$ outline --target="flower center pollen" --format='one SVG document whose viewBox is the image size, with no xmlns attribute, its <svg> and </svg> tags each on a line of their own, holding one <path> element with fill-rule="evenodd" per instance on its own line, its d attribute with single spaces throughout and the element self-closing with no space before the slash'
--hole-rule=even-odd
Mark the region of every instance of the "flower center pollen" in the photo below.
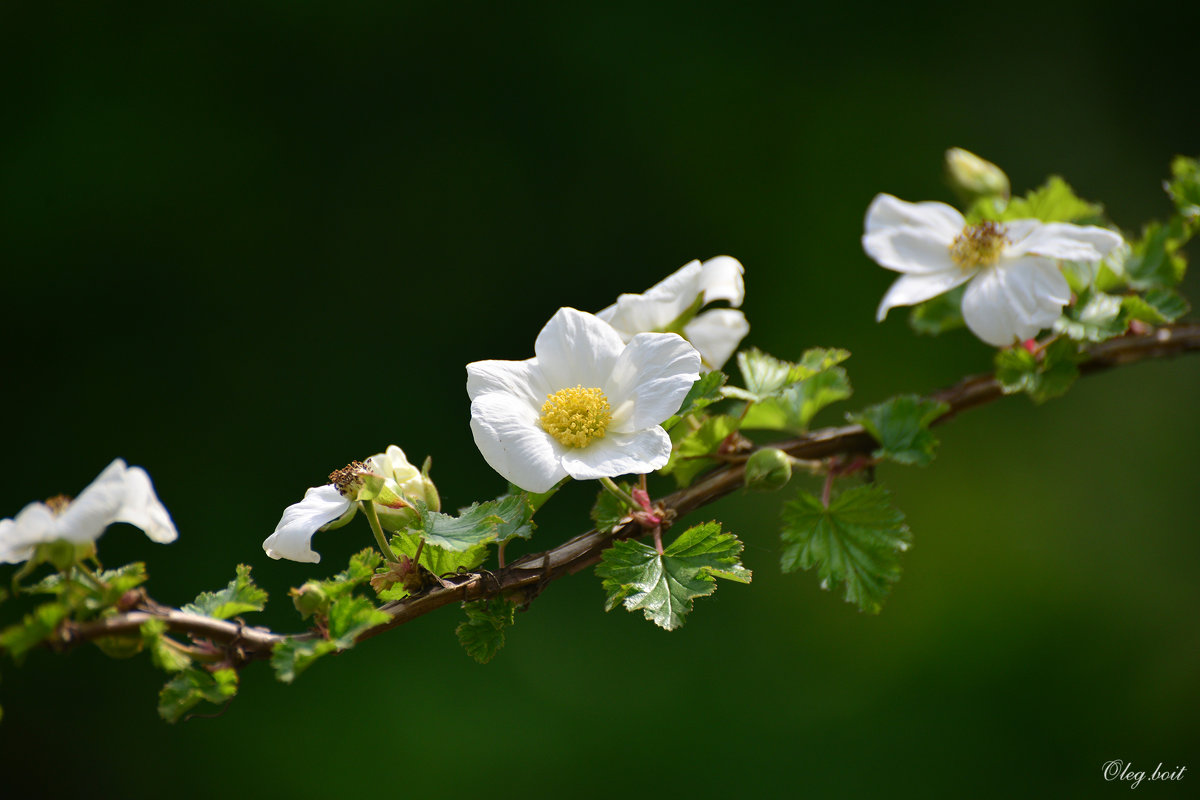
<svg viewBox="0 0 1200 800">
<path fill-rule="evenodd" d="M 603 437 L 612 419 L 611 407 L 601 388 L 586 388 L 578 385 L 572 388 L 563 389 L 549 395 L 541 409 L 540 425 L 549 434 L 565 446 L 577 448 L 585 447 L 595 440 Z"/>
<path fill-rule="evenodd" d="M 336 487 L 343 497 L 352 497 L 361 487 L 363 482 L 362 475 L 368 471 L 366 465 L 361 462 L 355 461 L 344 467 L 329 474 L 329 481 Z"/>
<path fill-rule="evenodd" d="M 991 220 L 977 224 L 966 226 L 949 247 L 951 259 L 963 270 L 970 270 L 994 264 L 998 261 L 1005 245 L 1010 243 L 1004 227 Z"/>
</svg>

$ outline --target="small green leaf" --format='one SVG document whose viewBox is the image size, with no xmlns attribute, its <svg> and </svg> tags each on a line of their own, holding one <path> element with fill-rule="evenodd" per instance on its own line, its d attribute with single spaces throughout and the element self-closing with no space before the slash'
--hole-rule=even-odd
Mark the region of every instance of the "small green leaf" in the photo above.
<svg viewBox="0 0 1200 800">
<path fill-rule="evenodd" d="M 339 649 L 335 643 L 324 639 L 308 639 L 288 638 L 276 644 L 273 649 L 270 662 L 279 681 L 286 683 L 291 683 L 320 657 Z"/>
<path fill-rule="evenodd" d="M 238 684 L 237 672 L 230 668 L 219 669 L 211 673 L 202 669 L 189 668 L 182 671 L 165 685 L 159 696 L 158 711 L 161 717 L 168 722 L 175 723 L 188 711 L 203 700 L 218 705 L 223 705 L 236 695 Z"/>
<path fill-rule="evenodd" d="M 729 377 L 716 369 L 700 376 L 685 396 L 677 413 L 662 423 L 663 428 L 669 431 L 684 417 L 690 414 L 697 413 L 711 404 L 722 399 L 722 389 Z"/>
<path fill-rule="evenodd" d="M 1001 216 L 1001 220 L 1028 219 L 1036 219 L 1045 222 L 1065 222 L 1093 224 L 1103 222 L 1104 209 L 1101 204 L 1087 202 L 1077 197 L 1071 188 L 1061 177 L 1051 176 L 1043 186 L 1028 193 L 1023 197 L 1011 200 Z"/>
<path fill-rule="evenodd" d="M 589 514 L 595 524 L 598 531 L 609 533 L 629 520 L 630 510 L 624 502 L 609 491 L 601 489 Z M 617 486 L 627 493 L 632 492 L 632 485 L 622 482 Z"/>
<path fill-rule="evenodd" d="M 21 663 L 27 652 L 55 634 L 60 622 L 68 616 L 68 609 L 60 603 L 50 602 L 38 606 L 23 617 L 22 621 L 0 631 L 0 649 L 6 650 L 15 662 Z"/>
<path fill-rule="evenodd" d="M 910 313 L 908 321 L 913 331 L 919 334 L 936 336 L 949 331 L 964 327 L 965 323 L 961 311 L 961 302 L 965 289 L 964 285 L 915 306 Z"/>
<path fill-rule="evenodd" d="M 507 628 L 514 624 L 517 604 L 507 599 L 498 597 L 488 600 L 483 600 L 462 604 L 467 616 L 467 621 L 460 623 L 456 629 L 457 637 L 469 656 L 481 664 L 488 663 L 505 643 Z"/>
<path fill-rule="evenodd" d="M 784 507 L 783 519 L 781 566 L 785 573 L 816 568 L 823 589 L 829 589 L 833 583 L 845 583 L 844 599 L 869 613 L 878 613 L 891 587 L 901 574 L 899 555 L 910 547 L 911 537 L 902 513 L 892 505 L 890 493 L 875 484 L 852 488 L 839 495 L 826 507 L 819 498 L 804 492 Z"/>
<path fill-rule="evenodd" d="M 267 600 L 267 593 L 256 585 L 250 577 L 250 566 L 242 564 L 236 567 L 236 577 L 223 589 L 216 592 L 204 592 L 197 596 L 194 602 L 181 607 L 184 612 L 206 616 L 218 619 L 226 619 L 242 614 L 263 609 Z"/>
<path fill-rule="evenodd" d="M 427 543 L 452 551 L 461 552 L 489 542 L 504 542 L 514 537 L 530 538 L 534 527 L 531 521 L 533 510 L 527 494 L 522 492 L 517 494 L 503 496 L 493 501 L 475 504 L 461 511 L 457 517 L 423 508 L 418 504 Z"/>
<path fill-rule="evenodd" d="M 452 551 L 427 543 L 421 550 L 420 565 L 435 575 L 444 575 L 458 572 L 462 570 L 471 570 L 483 563 L 487 555 L 487 544 L 481 544 L 462 551 Z M 390 544 L 396 555 L 406 555 L 411 559 L 415 554 L 420 537 L 420 533 L 402 532 L 393 535 Z"/>
<path fill-rule="evenodd" d="M 357 636 L 371 628 L 389 621 L 390 617 L 387 613 L 375 607 L 371 601 L 363 597 L 347 596 L 333 602 L 328 617 L 328 638 L 340 649 L 350 649 L 354 644 Z"/>
<path fill-rule="evenodd" d="M 143 623 L 140 628 L 143 643 L 150 652 L 152 661 L 158 668 L 168 672 L 177 672 L 187 668 L 191 665 L 192 659 L 185 653 L 171 646 L 164 640 L 167 629 L 166 623 L 162 619 L 152 618 Z"/>
<path fill-rule="evenodd" d="M 774 396 L 766 398 L 750 406 L 741 421 L 742 429 L 779 430 L 797 433 L 804 432 L 814 415 L 828 405 L 851 396 L 852 391 L 848 377 L 843 368 L 835 366 L 814 374 L 781 390 Z"/>
<path fill-rule="evenodd" d="M 1186 270 L 1186 260 L 1178 248 L 1188 239 L 1181 218 L 1174 216 L 1168 224 L 1153 222 L 1147 225 L 1140 241 L 1131 244 L 1131 250 L 1124 262 L 1124 270 L 1130 287 L 1140 290 L 1173 287 L 1181 281 Z"/>
<path fill-rule="evenodd" d="M 695 598 L 712 594 L 716 588 L 715 576 L 749 584 L 752 574 L 739 563 L 743 545 L 734 535 L 721 532 L 720 522 L 709 522 L 689 528 L 660 554 L 652 547 L 630 540 L 619 540 L 602 554 L 597 570 L 607 595 L 606 610 L 611 610 L 622 603 L 628 611 L 642 610 L 646 618 L 668 631 L 682 626 Z"/>
<path fill-rule="evenodd" d="M 1124 312 L 1122 298 L 1087 288 L 1080 295 L 1075 305 L 1068 309 L 1064 315 L 1055 321 L 1053 328 L 1073 340 L 1080 341 L 1101 342 L 1123 333 L 1128 326 L 1128 318 Z"/>
<path fill-rule="evenodd" d="M 928 429 L 929 425 L 949 410 L 947 404 L 911 395 L 902 395 L 870 407 L 859 413 L 846 415 L 849 420 L 862 425 L 882 446 L 872 454 L 878 458 L 887 458 L 904 464 L 926 466 L 934 459 L 937 440 Z"/>
<path fill-rule="evenodd" d="M 677 443 L 668 462 L 660 471 L 664 474 L 670 474 L 674 476 L 679 486 L 687 486 L 698 475 L 716 464 L 716 460 L 705 457 L 717 451 L 725 438 L 738 430 L 738 420 L 726 415 L 720 415 L 705 419 L 697 429 L 682 436 Z"/>
<path fill-rule="evenodd" d="M 737 355 L 737 361 L 747 392 L 759 398 L 765 397 L 805 376 L 798 365 L 778 359 L 756 348 L 740 351 Z"/>
<path fill-rule="evenodd" d="M 1172 161 L 1171 168 L 1172 178 L 1164 183 L 1164 187 L 1181 215 L 1188 218 L 1200 218 L 1200 163 L 1195 159 L 1182 156 L 1178 156 Z"/>
<path fill-rule="evenodd" d="M 1079 376 L 1077 364 L 1080 357 L 1077 343 L 1067 338 L 1057 338 L 1042 350 L 1039 358 L 1020 345 L 998 351 L 995 358 L 996 378 L 1005 394 L 1025 392 L 1038 404 L 1065 393 Z"/>
</svg>

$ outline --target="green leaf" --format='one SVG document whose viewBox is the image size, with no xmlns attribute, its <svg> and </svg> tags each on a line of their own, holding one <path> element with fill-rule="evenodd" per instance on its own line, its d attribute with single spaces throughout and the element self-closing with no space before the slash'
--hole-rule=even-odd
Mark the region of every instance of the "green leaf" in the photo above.
<svg viewBox="0 0 1200 800">
<path fill-rule="evenodd" d="M 964 285 L 915 306 L 910 313 L 908 320 L 910 326 L 916 333 L 924 335 L 937 335 L 966 326 L 961 311 L 961 302 L 965 289 Z"/>
<path fill-rule="evenodd" d="M 1186 259 L 1178 250 L 1187 237 L 1181 218 L 1175 216 L 1167 225 L 1152 221 L 1145 227 L 1141 240 L 1131 244 L 1131 250 L 1124 262 L 1124 271 L 1130 287 L 1140 290 L 1173 287 L 1181 281 L 1186 270 Z"/>
<path fill-rule="evenodd" d="M 1188 301 L 1177 292 L 1171 289 L 1151 289 L 1144 294 L 1143 301 L 1153 308 L 1165 323 L 1173 322 L 1187 313 L 1191 309 Z"/>
<path fill-rule="evenodd" d="M 62 603 L 50 602 L 38 606 L 31 612 L 25 615 L 20 623 L 9 626 L 0 632 L 0 649 L 6 650 L 15 662 L 20 664 L 27 652 L 55 634 L 60 622 L 68 616 L 68 610 Z"/>
<path fill-rule="evenodd" d="M 328 619 L 328 638 L 340 649 L 348 649 L 354 645 L 356 637 L 372 627 L 388 622 L 391 618 L 387 613 L 375 607 L 371 601 L 365 598 L 348 596 L 338 599 L 332 604 Z"/>
<path fill-rule="evenodd" d="M 236 566 L 236 577 L 223 589 L 216 592 L 204 592 L 197 596 L 194 602 L 183 606 L 181 610 L 185 612 L 220 619 L 226 619 L 249 612 L 263 610 L 268 597 L 266 592 L 254 584 L 250 576 L 250 566 L 241 564 Z"/>
<path fill-rule="evenodd" d="M 766 398 L 752 405 L 741 419 L 741 428 L 746 429 L 778 430 L 801 433 L 806 430 L 809 422 L 818 411 L 834 402 L 851 397 L 852 391 L 848 377 L 843 368 L 835 366 L 812 375 L 781 390 L 774 396 Z"/>
<path fill-rule="evenodd" d="M 720 522 L 709 522 L 689 528 L 660 554 L 652 547 L 630 540 L 617 541 L 603 553 L 597 571 L 607 596 L 606 611 L 622 603 L 628 611 L 642 610 L 646 618 L 667 630 L 674 630 L 683 624 L 695 598 L 712 594 L 716 588 L 715 576 L 745 583 L 750 583 L 751 573 L 739 563 L 743 545 L 734 535 L 721 532 Z"/>
<path fill-rule="evenodd" d="M 461 552 L 492 541 L 503 542 L 515 537 L 529 538 L 532 534 L 534 526 L 532 522 L 533 508 L 526 493 L 522 492 L 514 495 L 506 495 L 492 501 L 474 504 L 461 510 L 458 517 L 426 509 L 418 504 L 422 519 L 422 524 L 427 543 L 452 551 Z"/>
<path fill-rule="evenodd" d="M 1077 197 L 1069 185 L 1060 176 L 1051 176 L 1043 186 L 1028 193 L 1023 197 L 1011 200 L 1001 216 L 1001 220 L 1028 219 L 1036 219 L 1045 222 L 1102 223 L 1104 211 L 1101 204 L 1087 202 Z"/>
<path fill-rule="evenodd" d="M 685 396 L 677 413 L 662 423 L 663 429 L 670 431 L 683 417 L 700 411 L 713 403 L 722 399 L 722 390 L 728 379 L 727 375 L 716 369 L 700 376 Z"/>
<path fill-rule="evenodd" d="M 1164 187 L 1182 216 L 1190 218 L 1200 217 L 1200 162 L 1192 158 L 1178 156 L 1172 161 L 1171 168 L 1172 178 L 1164 183 Z"/>
<path fill-rule="evenodd" d="M 667 464 L 660 470 L 664 474 L 672 474 L 680 486 L 687 486 L 698 475 L 716 464 L 716 460 L 704 457 L 717 451 L 723 441 L 731 434 L 738 430 L 738 421 L 726 414 L 707 418 L 696 430 L 688 432 L 679 439 Z"/>
<path fill-rule="evenodd" d="M 878 613 L 893 583 L 899 578 L 901 571 L 899 555 L 911 545 L 911 535 L 904 521 L 904 515 L 892 505 L 890 493 L 875 484 L 852 488 L 839 495 L 826 508 L 819 498 L 803 492 L 794 500 L 785 505 L 783 516 L 781 567 L 785 573 L 816 568 L 823 588 L 828 589 L 835 583 L 845 583 L 844 599 L 869 613 Z"/>
<path fill-rule="evenodd" d="M 1056 320 L 1053 329 L 1076 341 L 1101 342 L 1123 333 L 1128 326 L 1128 318 L 1124 312 L 1122 298 L 1087 288 L 1079 296 L 1076 304 L 1069 308 L 1063 316 Z"/>
<path fill-rule="evenodd" d="M 164 640 L 167 629 L 166 623 L 162 620 L 157 618 L 152 618 L 143 623 L 140 628 L 143 643 L 150 652 L 152 661 L 158 668 L 168 672 L 177 672 L 185 669 L 191 665 L 192 659 L 185 653 L 171 646 Z"/>
<path fill-rule="evenodd" d="M 223 705 L 236 695 L 238 684 L 237 672 L 230 668 L 219 669 L 211 673 L 201 669 L 189 668 L 182 671 L 164 686 L 159 696 L 158 711 L 161 717 L 168 722 L 175 723 L 188 711 L 202 701 Z"/>
<path fill-rule="evenodd" d="M 421 550 L 419 565 L 436 575 L 444 575 L 458 572 L 462 570 L 471 570 L 483 563 L 487 555 L 487 544 L 481 544 L 462 551 L 452 551 L 427 543 Z M 419 533 L 402 532 L 393 535 L 390 544 L 395 553 L 407 556 L 411 559 L 416 553 L 417 546 L 421 537 Z"/>
<path fill-rule="evenodd" d="M 882 446 L 872 454 L 878 458 L 887 458 L 903 464 L 926 466 L 934 459 L 937 440 L 928 429 L 929 425 L 948 411 L 950 407 L 944 403 L 919 397 L 915 395 L 902 395 L 870 407 L 859 413 L 846 415 L 849 420 L 862 425 Z"/>
<path fill-rule="evenodd" d="M 740 371 L 746 384 L 746 391 L 725 391 L 726 396 L 749 400 L 761 400 L 777 394 L 786 387 L 832 368 L 849 358 L 849 351 L 837 348 L 812 348 L 804 352 L 799 362 L 786 362 L 764 353 L 756 348 L 739 352 L 737 357 Z"/>
<path fill-rule="evenodd" d="M 1080 357 L 1077 344 L 1069 338 L 1057 338 L 1042 350 L 1040 358 L 1019 345 L 998 351 L 995 358 L 996 378 L 1005 394 L 1025 392 L 1038 404 L 1065 393 L 1079 376 L 1077 364 Z"/>
<path fill-rule="evenodd" d="M 630 509 L 621 499 L 605 489 L 601 489 L 590 512 L 590 516 L 598 531 L 608 533 L 619 527 L 630 519 Z M 632 485 L 621 481 L 617 486 L 627 493 L 632 492 Z"/>
<path fill-rule="evenodd" d="M 467 616 L 467 621 L 460 623 L 456 629 L 457 637 L 469 656 L 481 664 L 488 663 L 505 643 L 507 628 L 514 624 L 517 604 L 510 600 L 498 597 L 488 600 L 483 600 L 462 604 Z"/>
<path fill-rule="evenodd" d="M 324 639 L 305 639 L 289 638 L 275 644 L 270 661 L 279 682 L 291 683 L 320 657 L 339 649 L 335 643 Z"/>
</svg>

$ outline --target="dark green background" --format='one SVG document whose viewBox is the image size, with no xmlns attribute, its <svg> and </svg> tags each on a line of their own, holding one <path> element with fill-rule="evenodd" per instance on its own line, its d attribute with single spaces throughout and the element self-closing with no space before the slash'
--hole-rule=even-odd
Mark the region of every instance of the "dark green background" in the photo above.
<svg viewBox="0 0 1200 800">
<path fill-rule="evenodd" d="M 336 570 L 371 539 L 364 524 L 317 536 L 321 566 L 269 561 L 260 548 L 282 511 L 331 470 L 397 442 L 415 459 L 432 453 L 441 494 L 452 508 L 503 489 L 471 443 L 463 366 L 472 359 L 529 357 L 537 330 L 561 304 L 595 311 L 623 291 L 640 291 L 692 258 L 729 253 L 745 263 L 751 343 L 788 358 L 815 344 L 849 347 L 856 398 L 819 416 L 818 425 L 896 392 L 930 390 L 989 367 L 990 350 L 963 332 L 931 341 L 910 334 L 900 313 L 876 326 L 873 309 L 893 276 L 868 261 L 858 246 L 863 212 L 874 193 L 949 200 L 939 178 L 942 150 L 962 145 L 1005 165 L 1020 191 L 1058 171 L 1130 230 L 1169 208 L 1159 185 L 1173 154 L 1199 151 L 1194 3 L 1102 15 L 1084 2 L 998 6 L 736 4 L 162 3 L 8 3 L 0 8 L 0 68 L 6 121 L 0 129 L 3 379 L 1 517 L 35 498 L 78 491 L 116 455 L 148 468 L 182 535 L 165 548 L 120 525 L 102 539 L 105 563 L 146 559 L 156 598 L 176 605 L 227 581 L 241 560 L 275 596 L 264 622 L 296 630 L 285 588 Z M 260 663 L 243 673 L 243 693 L 222 717 L 165 726 L 153 711 L 160 677 L 144 658 L 114 663 L 90 649 L 3 666 L 0 792 L 7 797 L 442 796 L 1087 796 L 1130 791 L 1100 778 L 1104 761 L 1190 766 L 1182 784 L 1142 786 L 1139 794 L 1187 793 L 1199 767 L 1200 647 L 1196 472 L 1198 361 L 1134 366 L 1084 381 L 1066 398 L 1037 409 L 1021 397 L 970 413 L 943 429 L 940 458 L 926 471 L 881 467 L 916 536 L 902 579 L 882 616 L 862 616 L 807 575 L 778 574 L 777 497 L 732 497 L 709 509 L 745 540 L 754 586 L 724 585 L 673 635 L 621 610 L 604 615 L 598 579 L 587 573 L 552 585 L 520 620 L 495 662 L 478 667 L 455 644 L 451 608 L 319 665 L 286 688 Z M 589 489 L 575 486 L 546 511 L 534 544 L 547 547 L 585 528 Z"/>
</svg>

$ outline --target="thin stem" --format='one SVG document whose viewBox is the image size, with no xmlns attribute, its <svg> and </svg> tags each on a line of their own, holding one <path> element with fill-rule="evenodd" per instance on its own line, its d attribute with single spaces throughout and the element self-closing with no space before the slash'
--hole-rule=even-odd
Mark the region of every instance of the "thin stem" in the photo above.
<svg viewBox="0 0 1200 800">
<path fill-rule="evenodd" d="M 599 479 L 603 487 L 624 503 L 631 509 L 639 510 L 642 508 L 633 497 L 622 489 L 610 478 L 603 477 Z"/>
<path fill-rule="evenodd" d="M 387 561 L 392 562 L 396 562 L 397 558 L 388 543 L 381 526 L 377 512 L 372 501 L 359 501 L 367 518 L 379 548 Z"/>
<path fill-rule="evenodd" d="M 653 539 L 656 551 L 659 555 L 663 555 L 664 551 L 662 539 L 662 530 L 661 526 L 655 526 L 652 531 Z"/>
<path fill-rule="evenodd" d="M 828 508 L 830 504 L 833 484 L 836 473 L 835 459 L 830 461 L 823 486 L 821 499 L 824 506 Z"/>
</svg>

